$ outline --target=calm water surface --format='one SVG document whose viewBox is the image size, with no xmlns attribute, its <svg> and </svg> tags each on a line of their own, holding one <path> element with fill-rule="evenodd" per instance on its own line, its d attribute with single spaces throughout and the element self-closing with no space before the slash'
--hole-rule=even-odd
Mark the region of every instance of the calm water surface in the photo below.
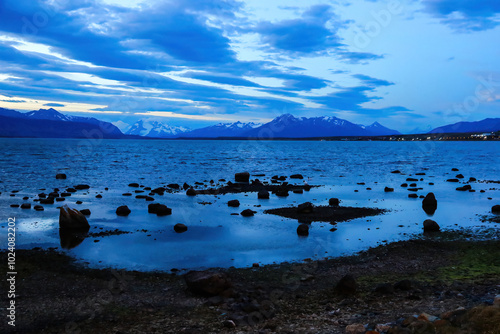
<svg viewBox="0 0 500 334">
<path fill-rule="evenodd" d="M 23 139 L 0 139 L 0 193 L 1 230 L 6 231 L 7 217 L 17 218 L 17 248 L 60 247 L 57 205 L 46 205 L 43 212 L 11 208 L 9 204 L 21 204 L 25 195 L 30 203 L 43 188 L 46 193 L 56 187 L 62 189 L 78 184 L 90 184 L 90 191 L 80 191 L 63 202 L 78 209 L 89 208 L 92 212 L 89 221 L 92 233 L 117 229 L 134 233 L 100 237 L 88 237 L 78 246 L 65 252 L 94 267 L 107 266 L 140 270 L 163 270 L 213 267 L 248 266 L 255 262 L 265 264 L 350 254 L 385 242 L 407 239 L 414 233 L 421 233 L 421 222 L 429 217 L 421 210 L 421 200 L 407 198 L 409 191 L 399 186 L 409 177 L 421 178 L 419 195 L 434 192 L 438 200 L 438 209 L 433 217 L 445 230 L 496 225 L 481 222 L 478 215 L 488 214 L 492 205 L 500 202 L 500 184 L 472 183 L 475 193 L 455 191 L 457 184 L 445 181 L 459 173 L 480 180 L 500 180 L 499 142 L 379 142 L 221 141 L 97 140 Z M 286 199 L 273 196 L 268 200 L 258 200 L 256 193 L 240 194 L 186 196 L 184 192 L 155 196 L 155 200 L 173 209 L 172 216 L 158 217 L 147 213 L 147 201 L 121 195 L 132 190 L 127 184 L 134 182 L 153 188 L 170 183 L 190 183 L 222 179 L 233 180 L 235 173 L 242 171 L 267 175 L 252 178 L 267 180 L 274 175 L 303 174 L 308 184 L 321 186 L 303 194 L 291 194 Z M 391 211 L 383 215 L 358 219 L 338 224 L 333 232 L 329 223 L 313 222 L 308 238 L 299 238 L 296 233 L 297 221 L 264 214 L 263 210 L 310 201 L 318 205 L 327 204 L 330 197 L 340 197 L 342 205 L 380 207 Z M 128 205 L 132 212 L 128 217 L 117 217 L 114 210 L 121 205 Z M 248 208 L 258 211 L 254 217 L 246 218 L 230 214 Z M 179 235 L 172 230 L 175 223 L 185 223 L 189 230 Z M 240 199 L 241 208 L 227 208 L 227 200 Z M 55 180 L 56 173 L 67 173 L 67 180 Z M 6 248 L 6 233 L 2 233 L 0 247 Z M 384 193 L 384 186 L 395 187 L 395 193 Z M 394 169 L 400 170 L 406 175 L 390 174 Z M 451 172 L 452 167 L 460 168 L 460 172 Z M 425 176 L 414 176 L 423 171 Z M 100 192 L 102 199 L 94 198 Z M 75 205 L 78 199 L 84 204 Z M 13 190 L 20 191 L 11 196 Z"/>
</svg>

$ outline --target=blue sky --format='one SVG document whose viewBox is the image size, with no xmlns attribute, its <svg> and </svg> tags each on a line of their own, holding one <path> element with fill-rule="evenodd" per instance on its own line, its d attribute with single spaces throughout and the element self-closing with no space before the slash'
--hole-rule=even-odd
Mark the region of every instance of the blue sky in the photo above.
<svg viewBox="0 0 500 334">
<path fill-rule="evenodd" d="M 369 124 L 376 121 L 401 131 L 409 131 L 415 128 L 425 129 L 459 121 L 471 121 L 500 116 L 500 2 L 480 0 L 363 0 L 357 1 L 249 0 L 245 1 L 177 0 L 168 1 L 110 0 L 59 0 L 33 1 L 1 0 L 0 5 L 0 107 L 27 110 L 52 107 L 67 114 L 94 116 L 124 126 L 142 118 L 156 118 L 170 125 L 185 125 L 193 128 L 220 122 L 245 121 L 264 122 L 286 112 L 299 116 L 336 116 L 356 123 Z"/>
</svg>

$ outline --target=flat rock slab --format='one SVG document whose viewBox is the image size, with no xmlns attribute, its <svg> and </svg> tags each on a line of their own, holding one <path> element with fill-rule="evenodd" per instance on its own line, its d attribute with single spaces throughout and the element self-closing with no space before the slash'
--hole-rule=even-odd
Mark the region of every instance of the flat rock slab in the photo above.
<svg viewBox="0 0 500 334">
<path fill-rule="evenodd" d="M 267 210 L 263 212 L 267 214 L 272 214 L 288 218 L 296 219 L 302 222 L 309 223 L 315 221 L 321 221 L 333 223 L 347 221 L 353 219 L 369 216 L 373 216 L 381 214 L 387 211 L 382 209 L 361 207 L 345 207 L 341 206 L 337 207 L 327 206 L 315 206 L 313 212 L 309 213 L 299 213 L 297 207 L 287 207 Z"/>
</svg>

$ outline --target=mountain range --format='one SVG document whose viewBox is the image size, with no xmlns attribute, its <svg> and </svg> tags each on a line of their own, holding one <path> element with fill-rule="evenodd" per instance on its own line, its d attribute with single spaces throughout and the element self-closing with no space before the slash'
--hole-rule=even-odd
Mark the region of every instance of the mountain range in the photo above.
<svg viewBox="0 0 500 334">
<path fill-rule="evenodd" d="M 170 126 L 153 119 L 140 120 L 124 129 L 125 134 L 116 126 L 108 122 L 101 121 L 95 118 L 65 115 L 54 109 L 41 109 L 24 113 L 9 109 L 0 108 L 0 137 L 70 138 L 85 138 L 91 136 L 98 136 L 104 138 L 246 138 L 254 139 L 295 138 L 382 136 L 399 135 L 398 131 L 390 129 L 376 122 L 368 126 L 353 123 L 333 116 L 313 117 L 296 117 L 290 114 L 281 115 L 264 124 L 249 122 L 220 123 L 215 125 L 193 130 L 183 127 Z M 461 122 L 436 128 L 426 133 L 448 133 L 489 132 L 500 131 L 500 118 L 490 118 L 477 122 Z"/>
<path fill-rule="evenodd" d="M 41 138 L 121 138 L 126 136 L 113 124 L 89 117 L 82 117 L 65 115 L 53 109 L 41 109 L 24 113 L 8 109 L 0 108 L 0 137 L 18 137 Z"/>
<path fill-rule="evenodd" d="M 155 138 L 171 138 L 182 134 L 191 130 L 189 128 L 181 127 L 170 126 L 162 123 L 158 121 L 150 121 L 140 120 L 125 130 L 125 134 L 130 135 L 142 136 L 146 137 Z"/>
</svg>

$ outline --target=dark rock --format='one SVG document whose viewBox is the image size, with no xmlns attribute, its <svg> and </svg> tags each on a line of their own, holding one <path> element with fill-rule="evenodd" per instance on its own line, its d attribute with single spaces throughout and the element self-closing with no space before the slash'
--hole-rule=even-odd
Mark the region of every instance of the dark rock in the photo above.
<svg viewBox="0 0 500 334">
<path fill-rule="evenodd" d="M 186 190 L 190 188 L 190 187 L 191 186 L 186 183 L 183 184 L 183 189 Z"/>
<path fill-rule="evenodd" d="M 231 207 L 239 207 L 240 205 L 240 204 L 239 200 L 235 200 L 237 199 L 228 201 L 228 206 Z"/>
<path fill-rule="evenodd" d="M 331 206 L 338 207 L 340 204 L 340 200 L 337 198 L 330 198 L 329 201 L 329 205 Z"/>
<path fill-rule="evenodd" d="M 21 209 L 29 209 L 31 208 L 31 204 L 29 203 L 24 203 L 20 205 Z"/>
<path fill-rule="evenodd" d="M 60 173 L 62 174 L 56 174 L 56 179 L 65 179 L 67 178 L 66 174 Z"/>
<path fill-rule="evenodd" d="M 412 283 L 410 280 L 406 279 L 395 283 L 394 288 L 399 290 L 408 291 L 412 289 Z"/>
<path fill-rule="evenodd" d="M 81 184 L 79 185 L 77 185 L 73 187 L 74 189 L 79 190 L 85 190 L 90 188 L 90 186 L 89 185 Z"/>
<path fill-rule="evenodd" d="M 415 175 L 420 176 L 426 175 L 426 173 L 422 172 L 418 172 L 420 173 L 416 173 Z"/>
<path fill-rule="evenodd" d="M 407 196 L 410 198 L 417 198 L 420 196 L 416 195 L 418 194 L 412 193 Z"/>
<path fill-rule="evenodd" d="M 40 205 L 35 205 L 34 208 L 34 210 L 39 211 L 44 211 L 44 207 Z"/>
<path fill-rule="evenodd" d="M 478 180 L 474 177 L 470 177 L 468 181 L 469 182 L 474 182 Z"/>
<path fill-rule="evenodd" d="M 189 196 L 196 196 L 196 192 L 194 188 L 190 187 L 192 188 L 190 188 L 186 191 L 186 195 Z"/>
<path fill-rule="evenodd" d="M 249 217 L 254 216 L 255 211 L 249 210 L 251 209 L 245 209 L 247 210 L 243 210 L 240 214 L 244 217 Z"/>
<path fill-rule="evenodd" d="M 84 209 L 80 210 L 81 213 L 86 216 L 90 216 L 91 215 L 91 211 L 88 209 Z"/>
<path fill-rule="evenodd" d="M 395 171 L 391 171 L 391 173 L 396 174 L 401 174 L 401 171 L 399 170 L 393 170 Z"/>
<path fill-rule="evenodd" d="M 18 208 L 21 206 L 18 204 L 11 204 L 10 207 L 14 208 Z"/>
<path fill-rule="evenodd" d="M 250 178 L 250 174 L 247 172 L 243 172 L 241 173 L 236 173 L 235 176 L 235 182 L 239 182 L 248 183 Z"/>
<path fill-rule="evenodd" d="M 172 209 L 167 207 L 166 205 L 160 204 L 159 204 L 156 209 L 156 214 L 161 217 L 162 216 L 171 215 L 172 213 Z M 149 206 L 148 209 L 149 211 Z M 147 198 L 146 200 L 148 200 Z"/>
<path fill-rule="evenodd" d="M 84 202 L 80 201 L 76 201 L 76 204 L 80 205 L 81 204 Z M 43 203 L 42 202 L 42 204 L 43 204 Z"/>
<path fill-rule="evenodd" d="M 455 183 L 459 182 L 459 180 L 455 178 L 456 179 L 448 179 L 445 181 Z"/>
<path fill-rule="evenodd" d="M 75 193 L 77 190 L 73 188 L 68 188 L 67 187 L 66 192 L 71 193 Z"/>
<path fill-rule="evenodd" d="M 40 200 L 40 204 L 54 204 L 54 199 L 53 197 L 49 197 L 47 198 L 41 198 Z"/>
<path fill-rule="evenodd" d="M 78 210 L 69 208 L 67 205 L 63 205 L 60 209 L 59 222 L 59 227 L 62 229 L 87 231 L 91 228 L 85 216 Z"/>
<path fill-rule="evenodd" d="M 417 184 L 416 183 L 412 183 L 408 186 L 413 187 L 417 187 Z"/>
<path fill-rule="evenodd" d="M 500 214 L 500 205 L 494 205 L 491 210 L 491 212 L 496 214 Z"/>
<path fill-rule="evenodd" d="M 394 293 L 394 288 L 392 284 L 386 283 L 381 284 L 377 285 L 374 291 L 377 293 L 382 294 L 390 294 Z"/>
<path fill-rule="evenodd" d="M 418 179 L 414 178 L 407 178 L 406 181 L 409 182 L 415 182 L 420 181 Z"/>
<path fill-rule="evenodd" d="M 403 183 L 402 185 L 401 183 L 401 187 L 408 187 L 408 184 L 407 183 Z"/>
<path fill-rule="evenodd" d="M 55 192 L 52 192 L 48 194 L 48 197 L 51 197 L 56 198 L 60 196 L 59 193 Z"/>
<path fill-rule="evenodd" d="M 131 210 L 125 205 L 126 206 L 121 206 L 116 209 L 116 214 L 119 216 L 128 216 L 131 212 Z"/>
<path fill-rule="evenodd" d="M 455 178 L 459 179 L 463 179 L 465 177 L 461 174 L 459 174 L 455 176 L 457 177 Z"/>
<path fill-rule="evenodd" d="M 228 289 L 232 286 L 231 282 L 227 276 L 223 273 L 217 273 L 209 271 L 189 271 L 184 277 L 186 283 L 189 290 L 193 293 L 208 296 L 213 296 L 218 295 Z"/>
<path fill-rule="evenodd" d="M 43 193 L 39 193 L 38 196 L 40 198 L 46 198 L 47 196 L 47 194 Z"/>
<path fill-rule="evenodd" d="M 303 176 L 300 174 L 294 174 L 289 177 L 292 179 L 303 179 Z"/>
<path fill-rule="evenodd" d="M 303 189 L 297 189 L 293 190 L 293 193 L 298 194 L 303 194 Z"/>
<path fill-rule="evenodd" d="M 269 192 L 265 190 L 262 190 L 258 192 L 258 199 L 269 199 L 270 197 Z"/>
<path fill-rule="evenodd" d="M 314 210 L 314 205 L 310 202 L 304 202 L 306 203 L 299 204 L 297 208 L 297 212 L 300 213 L 312 213 Z"/>
<path fill-rule="evenodd" d="M 180 185 L 178 184 L 171 183 L 173 184 L 168 184 L 167 187 L 178 190 L 179 188 L 180 190 Z"/>
<path fill-rule="evenodd" d="M 423 222 L 423 226 L 424 232 L 436 232 L 440 230 L 440 227 L 435 221 L 428 219 Z"/>
<path fill-rule="evenodd" d="M 281 197 L 288 197 L 289 195 L 289 194 L 288 190 L 284 189 L 279 189 L 281 190 L 276 191 L 276 196 Z"/>
<path fill-rule="evenodd" d="M 465 185 L 461 187 L 457 187 L 456 190 L 459 191 L 467 191 L 472 189 L 471 185 Z"/>
<path fill-rule="evenodd" d="M 99 194 L 94 197 L 99 199 L 103 197 L 101 196 L 103 195 Z"/>
<path fill-rule="evenodd" d="M 154 201 L 155 199 L 154 198 L 150 196 L 146 196 L 145 199 L 147 201 Z"/>
<path fill-rule="evenodd" d="M 163 195 L 165 191 L 165 188 L 161 187 L 157 187 L 159 188 L 156 188 L 152 190 L 151 189 L 151 193 L 157 194 L 159 195 Z"/>
<path fill-rule="evenodd" d="M 459 169 L 457 168 L 452 168 L 451 171 L 459 171 Z"/>
<path fill-rule="evenodd" d="M 434 194 L 431 192 L 426 195 L 422 202 L 422 207 L 424 211 L 428 214 L 434 214 L 437 208 L 437 201 Z"/>
<path fill-rule="evenodd" d="M 297 234 L 300 236 L 308 236 L 309 234 L 309 225 L 307 224 L 300 224 L 297 228 Z"/>
<path fill-rule="evenodd" d="M 353 276 L 351 275 L 344 275 L 346 276 L 342 277 L 335 287 L 335 292 L 341 295 L 347 296 L 348 295 L 352 295 L 356 293 L 357 289 L 357 283 Z"/>
<path fill-rule="evenodd" d="M 187 231 L 188 229 L 186 225 L 179 223 L 178 223 L 174 225 L 174 231 L 177 233 L 182 233 Z"/>
<path fill-rule="evenodd" d="M 66 198 L 64 197 L 58 197 L 54 199 L 57 201 L 55 202 L 60 202 L 65 201 Z M 49 198 L 51 198 L 50 196 Z"/>
<path fill-rule="evenodd" d="M 132 196 L 132 193 L 123 193 L 122 196 Z"/>
<path fill-rule="evenodd" d="M 384 189 L 385 192 L 394 192 L 394 188 L 386 187 Z"/>
<path fill-rule="evenodd" d="M 139 184 L 137 183 L 131 183 L 127 186 L 132 187 L 139 187 Z"/>
<path fill-rule="evenodd" d="M 60 195 L 63 197 L 70 197 L 71 195 L 71 193 L 67 192 L 62 192 Z"/>
</svg>

